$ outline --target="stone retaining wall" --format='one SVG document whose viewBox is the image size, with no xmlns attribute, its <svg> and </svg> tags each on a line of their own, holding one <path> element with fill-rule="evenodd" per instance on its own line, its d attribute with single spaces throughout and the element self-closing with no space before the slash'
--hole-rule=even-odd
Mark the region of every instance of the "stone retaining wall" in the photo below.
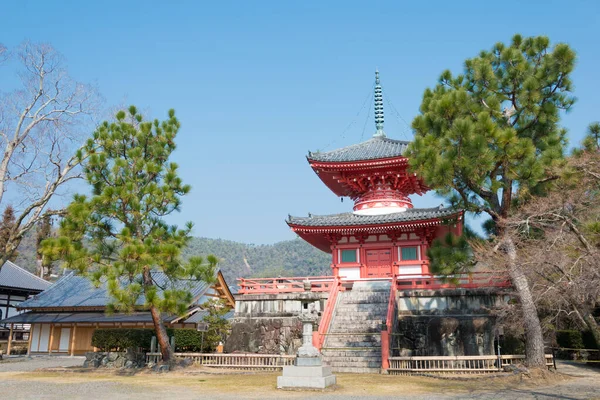
<svg viewBox="0 0 600 400">
<path fill-rule="evenodd" d="M 132 368 L 141 368 L 145 366 L 145 354 L 132 350 L 123 352 L 87 352 L 85 355 L 86 359 L 83 365 L 85 367 L 102 368 L 112 368 L 116 369 L 125 368 L 127 369 Z"/>
</svg>

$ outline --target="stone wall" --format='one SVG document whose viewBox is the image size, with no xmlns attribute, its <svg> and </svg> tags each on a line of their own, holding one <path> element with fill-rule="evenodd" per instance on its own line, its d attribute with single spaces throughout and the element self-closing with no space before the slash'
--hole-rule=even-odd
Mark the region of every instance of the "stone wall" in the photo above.
<svg viewBox="0 0 600 400">
<path fill-rule="evenodd" d="M 451 290 L 447 289 L 436 291 L 403 291 L 398 293 L 398 320 L 394 330 L 392 338 L 393 355 L 400 356 L 451 356 L 474 355 L 494 355 L 494 340 L 496 332 L 496 320 L 493 314 L 495 308 L 508 300 L 506 294 L 500 291 L 491 289 Z"/>
<path fill-rule="evenodd" d="M 85 355 L 85 359 L 83 367 L 101 368 L 99 367 L 119 369 L 123 368 L 127 369 L 134 368 L 141 368 L 145 366 L 145 354 L 131 350 L 124 352 L 87 352 Z"/>
<path fill-rule="evenodd" d="M 236 295 L 236 310 L 232 325 L 231 333 L 225 342 L 224 349 L 225 353 L 242 352 L 270 354 L 295 354 L 302 342 L 302 324 L 298 317 L 303 313 L 309 313 L 320 315 L 326 304 L 328 293 L 300 292 L 296 293 L 259 295 Z"/>
</svg>

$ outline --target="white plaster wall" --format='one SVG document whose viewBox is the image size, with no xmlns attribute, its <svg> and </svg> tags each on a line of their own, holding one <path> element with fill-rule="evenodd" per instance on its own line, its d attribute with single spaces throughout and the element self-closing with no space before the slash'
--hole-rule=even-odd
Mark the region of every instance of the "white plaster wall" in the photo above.
<svg viewBox="0 0 600 400">
<path fill-rule="evenodd" d="M 339 275 L 344 277 L 346 279 L 360 279 L 360 267 L 351 267 L 349 268 L 339 268 Z"/>
<path fill-rule="evenodd" d="M 403 276 L 403 278 L 416 277 L 420 277 L 422 273 L 422 269 L 421 265 L 401 265 L 403 266 L 399 266 L 399 274 L 403 274 L 404 275 L 409 274 L 413 274 L 415 275 L 407 276 Z"/>
</svg>

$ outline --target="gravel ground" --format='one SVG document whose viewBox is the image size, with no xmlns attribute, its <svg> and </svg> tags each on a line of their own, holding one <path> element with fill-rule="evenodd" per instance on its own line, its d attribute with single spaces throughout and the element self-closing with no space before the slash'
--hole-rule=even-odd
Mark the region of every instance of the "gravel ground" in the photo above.
<svg viewBox="0 0 600 400">
<path fill-rule="evenodd" d="M 52 356 L 37 356 L 35 357 L 12 357 L 4 358 L 0 363 L 0 373 L 5 372 L 22 372 L 33 371 L 38 369 L 58 367 L 65 367 L 82 366 L 86 357 Z"/>
<path fill-rule="evenodd" d="M 350 399 L 354 400 L 367 399 L 372 400 L 395 399 L 415 400 L 436 399 L 448 400 L 465 399 L 482 399 L 486 400 L 507 399 L 561 399 L 565 400 L 600 399 L 600 370 L 575 364 L 559 363 L 559 371 L 572 377 L 566 380 L 557 380 L 557 384 L 544 386 L 512 385 L 508 389 L 462 391 L 444 390 L 444 386 L 450 387 L 447 380 L 427 379 L 430 393 L 419 392 L 411 395 L 410 379 L 406 377 L 407 387 L 403 388 L 404 377 L 398 376 L 393 385 L 399 388 L 391 397 L 369 396 L 366 388 L 359 391 L 362 393 L 340 393 L 344 390 L 324 392 L 285 392 L 277 391 L 272 387 L 254 386 L 253 390 L 236 392 L 236 380 L 243 378 L 233 375 L 227 375 L 231 382 L 225 393 L 215 391 L 210 381 L 210 376 L 200 374 L 158 375 L 143 374 L 125 378 L 117 375 L 101 375 L 94 373 L 48 373 L 41 371 L 31 372 L 41 368 L 79 366 L 84 362 L 82 357 L 37 357 L 29 359 L 12 359 L 0 362 L 0 394 L 10 394 L 10 399 L 109 399 L 113 400 L 128 399 L 162 399 L 166 398 L 189 399 L 309 399 L 332 400 Z M 490 381 L 482 379 L 479 387 L 486 387 Z M 274 379 L 274 375 L 262 378 L 269 382 Z M 351 375 L 344 375 L 344 379 L 348 380 Z M 440 386 L 440 390 L 436 394 L 436 386 Z"/>
</svg>

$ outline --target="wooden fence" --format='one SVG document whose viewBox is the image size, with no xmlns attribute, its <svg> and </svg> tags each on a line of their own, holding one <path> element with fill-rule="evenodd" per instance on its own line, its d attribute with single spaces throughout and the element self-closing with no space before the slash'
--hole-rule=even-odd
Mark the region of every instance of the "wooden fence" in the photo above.
<svg viewBox="0 0 600 400">
<path fill-rule="evenodd" d="M 504 366 L 521 363 L 525 359 L 525 355 L 501 355 L 501 366 L 498 365 L 498 356 L 492 355 L 487 356 L 424 356 L 402 357 L 389 357 L 390 366 L 388 370 L 390 374 L 406 375 L 410 374 L 427 373 L 447 373 L 476 374 L 496 372 L 501 371 Z M 549 367 L 553 366 L 552 354 L 546 354 L 546 365 Z"/>
<path fill-rule="evenodd" d="M 294 365 L 296 355 L 253 354 L 239 354 L 235 353 L 231 354 L 215 353 L 175 353 L 176 357 L 192 360 L 195 365 L 201 365 L 207 367 L 236 369 L 253 370 L 257 369 L 271 371 L 279 370 L 286 366 Z M 158 363 L 162 358 L 161 353 L 146 353 L 146 362 Z"/>
</svg>

